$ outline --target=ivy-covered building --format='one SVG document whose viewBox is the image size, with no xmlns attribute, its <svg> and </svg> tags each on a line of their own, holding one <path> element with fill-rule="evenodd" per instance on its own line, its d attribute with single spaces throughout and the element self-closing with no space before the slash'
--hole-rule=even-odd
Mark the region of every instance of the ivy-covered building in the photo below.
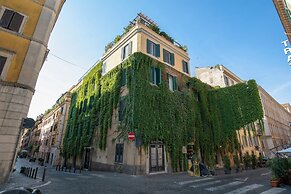
<svg viewBox="0 0 291 194">
<path fill-rule="evenodd" d="M 155 23 L 141 13 L 125 28 L 123 34 L 116 37 L 114 41 L 106 46 L 106 51 L 101 59 L 78 84 L 72 93 L 69 113 L 62 155 L 66 165 L 80 166 L 87 169 L 119 171 L 135 174 L 144 174 L 160 172 L 183 171 L 187 170 L 188 156 L 196 156 L 212 167 L 218 161 L 217 154 L 230 156 L 239 154 L 239 143 L 236 137 L 236 130 L 249 123 L 261 119 L 263 115 L 257 85 L 253 80 L 226 88 L 216 89 L 196 79 L 190 77 L 189 58 L 186 47 L 177 43 L 167 34 L 159 29 Z M 135 141 L 128 141 L 128 132 L 135 132 Z"/>
</svg>

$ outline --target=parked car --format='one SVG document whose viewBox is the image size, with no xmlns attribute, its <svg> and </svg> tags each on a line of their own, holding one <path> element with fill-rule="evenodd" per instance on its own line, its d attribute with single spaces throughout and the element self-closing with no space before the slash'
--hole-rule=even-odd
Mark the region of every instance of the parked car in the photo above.
<svg viewBox="0 0 291 194">
<path fill-rule="evenodd" d="M 0 194 L 41 194 L 41 191 L 39 189 L 23 188 L 17 188 L 15 189 L 10 189 L 2 191 L 0 191 Z"/>
</svg>

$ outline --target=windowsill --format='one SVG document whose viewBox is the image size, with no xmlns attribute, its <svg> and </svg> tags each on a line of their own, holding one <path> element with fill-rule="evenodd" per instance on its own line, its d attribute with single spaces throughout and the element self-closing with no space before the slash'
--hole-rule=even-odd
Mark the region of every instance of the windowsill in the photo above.
<svg viewBox="0 0 291 194">
<path fill-rule="evenodd" d="M 123 165 L 123 161 L 122 163 L 120 162 L 114 162 L 114 164 L 119 165 Z"/>
<path fill-rule="evenodd" d="M 150 85 L 157 87 L 159 87 L 159 85 L 155 84 L 154 84 L 150 82 Z"/>
</svg>

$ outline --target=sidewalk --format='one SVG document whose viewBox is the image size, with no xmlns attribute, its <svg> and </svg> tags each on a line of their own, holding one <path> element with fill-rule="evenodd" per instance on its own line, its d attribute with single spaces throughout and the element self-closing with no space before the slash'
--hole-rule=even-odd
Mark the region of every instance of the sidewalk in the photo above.
<svg viewBox="0 0 291 194">
<path fill-rule="evenodd" d="M 17 158 L 17 163 L 16 161 L 15 167 L 16 171 L 13 172 L 10 177 L 7 183 L 3 184 L 0 184 L 0 191 L 1 191 L 14 188 L 24 187 L 33 188 L 46 183 L 46 181 L 42 182 L 42 178 L 43 172 L 44 167 L 39 165 L 35 162 L 30 162 L 26 159 L 21 158 Z M 36 179 L 30 178 L 20 173 L 20 169 L 22 166 L 26 167 L 30 167 L 34 168 L 38 167 L 38 171 Z"/>
</svg>

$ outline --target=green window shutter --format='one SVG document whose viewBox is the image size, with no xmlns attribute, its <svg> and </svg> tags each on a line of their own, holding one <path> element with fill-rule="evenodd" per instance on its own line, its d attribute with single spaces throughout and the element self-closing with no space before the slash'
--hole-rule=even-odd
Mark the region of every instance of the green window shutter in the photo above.
<svg viewBox="0 0 291 194">
<path fill-rule="evenodd" d="M 122 74 L 121 72 L 122 76 L 121 74 L 120 85 L 121 87 L 126 85 L 126 70 L 124 69 L 122 69 Z"/>
<path fill-rule="evenodd" d="M 147 53 L 150 54 L 151 54 L 150 51 L 151 42 L 148 38 L 147 41 Z"/>
<path fill-rule="evenodd" d="M 156 83 L 157 85 L 161 84 L 161 72 L 160 68 L 155 68 L 156 72 Z"/>
<path fill-rule="evenodd" d="M 155 77 L 154 73 L 155 75 L 155 69 L 152 65 L 150 68 L 150 82 L 154 84 L 155 84 L 154 75 Z"/>
<path fill-rule="evenodd" d="M 164 48 L 163 50 L 163 61 L 166 62 L 167 62 L 167 52 Z"/>
<path fill-rule="evenodd" d="M 177 81 L 176 76 L 173 76 L 173 89 L 174 91 L 177 90 Z"/>
<path fill-rule="evenodd" d="M 186 72 L 185 65 L 185 61 L 183 60 L 182 59 L 183 72 Z"/>
<path fill-rule="evenodd" d="M 160 45 L 159 44 L 155 44 L 155 55 L 156 57 L 160 57 Z"/>
<path fill-rule="evenodd" d="M 121 59 L 123 60 L 125 56 L 124 55 L 124 51 L 125 47 L 124 46 L 121 50 Z"/>
<path fill-rule="evenodd" d="M 175 63 L 174 58 L 174 54 L 172 53 L 170 53 L 170 63 L 173 67 Z"/>
</svg>

